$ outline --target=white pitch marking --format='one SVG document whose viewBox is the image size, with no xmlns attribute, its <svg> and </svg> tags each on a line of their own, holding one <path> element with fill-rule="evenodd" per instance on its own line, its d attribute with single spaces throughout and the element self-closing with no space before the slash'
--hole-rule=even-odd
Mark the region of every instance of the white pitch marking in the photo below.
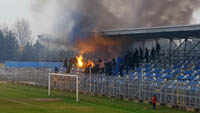
<svg viewBox="0 0 200 113">
<path fill-rule="evenodd" d="M 0 98 L 6 100 L 13 102 L 19 103 L 25 105 L 38 108 L 43 109 L 48 109 L 46 108 L 34 105 L 27 103 L 26 103 L 22 101 L 12 99 L 1 97 Z"/>
</svg>

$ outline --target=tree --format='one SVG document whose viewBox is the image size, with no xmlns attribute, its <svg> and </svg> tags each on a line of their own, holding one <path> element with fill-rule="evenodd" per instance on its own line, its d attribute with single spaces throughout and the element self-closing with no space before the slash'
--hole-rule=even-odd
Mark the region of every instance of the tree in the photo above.
<svg viewBox="0 0 200 113">
<path fill-rule="evenodd" d="M 8 31 L 4 36 L 1 30 L 0 31 L 0 62 L 3 62 L 7 60 L 16 60 L 18 56 L 18 43 L 16 39 L 11 31 Z"/>
<path fill-rule="evenodd" d="M 4 48 L 5 42 L 4 44 L 5 40 L 4 36 L 1 30 L 0 31 L 0 62 L 3 61 L 3 56 Z"/>
<path fill-rule="evenodd" d="M 4 36 L 8 35 L 10 31 L 9 27 L 5 22 L 4 24 L 0 24 L 0 28 L 2 33 L 3 33 Z"/>
<path fill-rule="evenodd" d="M 36 41 L 35 45 L 34 43 L 34 50 L 35 60 L 38 61 L 39 61 L 41 56 L 45 56 L 42 54 L 44 54 L 45 48 L 39 41 Z"/>
<path fill-rule="evenodd" d="M 14 25 L 13 28 L 13 30 L 17 39 L 18 39 L 20 45 L 24 47 L 28 42 L 31 43 L 33 42 L 31 42 L 32 40 L 32 32 L 31 30 L 29 21 L 28 21 L 24 19 L 20 19 L 22 20 L 17 20 Z"/>
<path fill-rule="evenodd" d="M 4 49 L 5 49 L 4 52 L 5 55 L 4 60 L 17 60 L 18 56 L 18 52 L 19 46 L 17 40 L 14 36 L 12 32 L 10 30 L 5 36 L 5 42 L 4 40 L 5 44 Z"/>
</svg>

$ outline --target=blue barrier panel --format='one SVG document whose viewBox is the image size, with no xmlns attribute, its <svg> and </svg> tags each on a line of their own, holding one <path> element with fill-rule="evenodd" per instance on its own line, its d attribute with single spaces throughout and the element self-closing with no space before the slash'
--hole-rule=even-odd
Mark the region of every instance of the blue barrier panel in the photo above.
<svg viewBox="0 0 200 113">
<path fill-rule="evenodd" d="M 10 61 L 6 61 L 5 63 L 5 67 L 10 68 L 55 68 L 56 67 L 61 68 L 63 66 L 63 62 L 24 62 Z"/>
</svg>

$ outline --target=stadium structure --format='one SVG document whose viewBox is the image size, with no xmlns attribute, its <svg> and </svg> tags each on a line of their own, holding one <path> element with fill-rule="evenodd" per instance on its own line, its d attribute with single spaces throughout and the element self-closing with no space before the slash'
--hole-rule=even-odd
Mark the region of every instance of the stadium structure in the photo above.
<svg viewBox="0 0 200 113">
<path fill-rule="evenodd" d="M 157 42 L 161 42 L 161 51 L 159 56 L 157 56 L 155 61 L 151 59 L 149 63 L 141 62 L 139 67 L 133 70 L 128 73 L 124 73 L 125 76 L 121 77 L 115 76 L 94 75 L 88 76 L 79 75 L 79 91 L 91 93 L 97 95 L 103 95 L 108 96 L 114 98 L 118 98 L 132 100 L 136 100 L 151 103 L 151 97 L 156 94 L 159 103 L 163 105 L 167 105 L 185 109 L 192 109 L 199 110 L 200 108 L 200 41 L 200 25 L 185 25 L 181 26 L 170 26 L 162 27 L 142 28 L 132 29 L 110 30 L 99 32 L 102 35 L 108 38 L 129 38 L 136 41 L 133 42 L 144 48 L 152 46 Z M 39 68 L 35 69 L 31 68 L 15 68 L 1 68 L 0 75 L 0 80 L 6 80 L 16 82 L 22 82 L 28 84 L 36 85 L 44 87 L 48 86 L 48 73 L 50 73 L 49 69 Z M 52 88 L 60 89 L 65 90 L 75 90 L 75 79 L 63 77 L 59 77 L 56 84 L 52 84 Z"/>
</svg>

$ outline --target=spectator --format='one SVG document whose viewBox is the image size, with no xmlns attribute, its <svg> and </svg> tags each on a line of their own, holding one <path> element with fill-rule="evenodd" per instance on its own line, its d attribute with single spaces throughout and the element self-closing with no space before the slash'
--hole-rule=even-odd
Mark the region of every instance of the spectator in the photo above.
<svg viewBox="0 0 200 113">
<path fill-rule="evenodd" d="M 55 88 L 57 84 L 57 76 L 55 74 L 53 77 L 53 84 Z M 58 67 L 55 67 L 54 72 L 57 73 L 58 73 L 59 70 Z"/>
<path fill-rule="evenodd" d="M 152 98 L 153 110 L 157 109 L 156 108 L 157 98 L 155 94 Z"/>
<path fill-rule="evenodd" d="M 101 59 L 99 59 L 99 73 L 102 73 L 100 74 L 104 73 L 104 69 L 105 65 L 104 67 L 105 62 Z"/>
<path fill-rule="evenodd" d="M 57 66 L 56 66 L 54 70 L 55 73 L 58 73 L 59 70 Z"/>
<path fill-rule="evenodd" d="M 106 59 L 104 61 L 104 72 L 107 77 L 108 74 L 108 63 Z"/>
<path fill-rule="evenodd" d="M 151 57 L 154 61 L 155 57 L 155 51 L 154 46 L 151 51 Z"/>
<path fill-rule="evenodd" d="M 130 56 L 130 60 L 131 58 L 130 62 L 131 68 L 134 69 L 135 67 L 135 56 L 133 52 L 132 52 Z"/>
<path fill-rule="evenodd" d="M 116 66 L 115 75 L 119 75 L 118 74 L 120 70 L 120 65 L 122 61 L 122 60 L 119 56 L 117 59 Z"/>
<path fill-rule="evenodd" d="M 67 68 L 67 73 L 70 73 L 72 68 L 73 68 L 74 62 L 74 58 L 70 58 L 68 67 Z"/>
<path fill-rule="evenodd" d="M 112 62 L 112 71 L 113 75 L 114 75 L 116 68 L 116 64 L 117 66 L 115 59 L 113 57 Z"/>
<path fill-rule="evenodd" d="M 139 56 L 139 52 L 137 48 L 135 50 L 135 62 L 137 67 L 139 67 L 139 63 L 140 59 Z"/>
<path fill-rule="evenodd" d="M 124 69 L 125 67 L 127 74 L 129 70 L 129 69 L 131 66 L 131 52 L 129 50 L 125 56 L 124 60 L 125 62 L 124 61 L 125 65 L 123 66 L 125 66 Z"/>
<path fill-rule="evenodd" d="M 141 47 L 140 50 L 140 56 L 139 54 L 140 58 L 140 61 L 143 61 L 143 56 L 144 58 L 143 53 L 143 51 Z"/>
<path fill-rule="evenodd" d="M 121 63 L 119 68 L 120 76 L 123 77 L 124 64 L 122 63 Z"/>
<path fill-rule="evenodd" d="M 156 46 L 156 51 L 158 57 L 160 54 L 160 52 L 161 48 L 159 43 L 157 41 Z"/>
<path fill-rule="evenodd" d="M 146 63 L 150 62 L 149 61 L 148 57 L 149 59 L 149 51 L 146 47 L 145 55 Z"/>
<path fill-rule="evenodd" d="M 66 58 L 65 57 L 63 66 L 66 71 L 67 71 L 68 63 L 68 59 Z"/>
<path fill-rule="evenodd" d="M 112 62 L 108 62 L 107 65 L 108 63 L 108 76 L 111 76 L 112 74 Z"/>
</svg>

